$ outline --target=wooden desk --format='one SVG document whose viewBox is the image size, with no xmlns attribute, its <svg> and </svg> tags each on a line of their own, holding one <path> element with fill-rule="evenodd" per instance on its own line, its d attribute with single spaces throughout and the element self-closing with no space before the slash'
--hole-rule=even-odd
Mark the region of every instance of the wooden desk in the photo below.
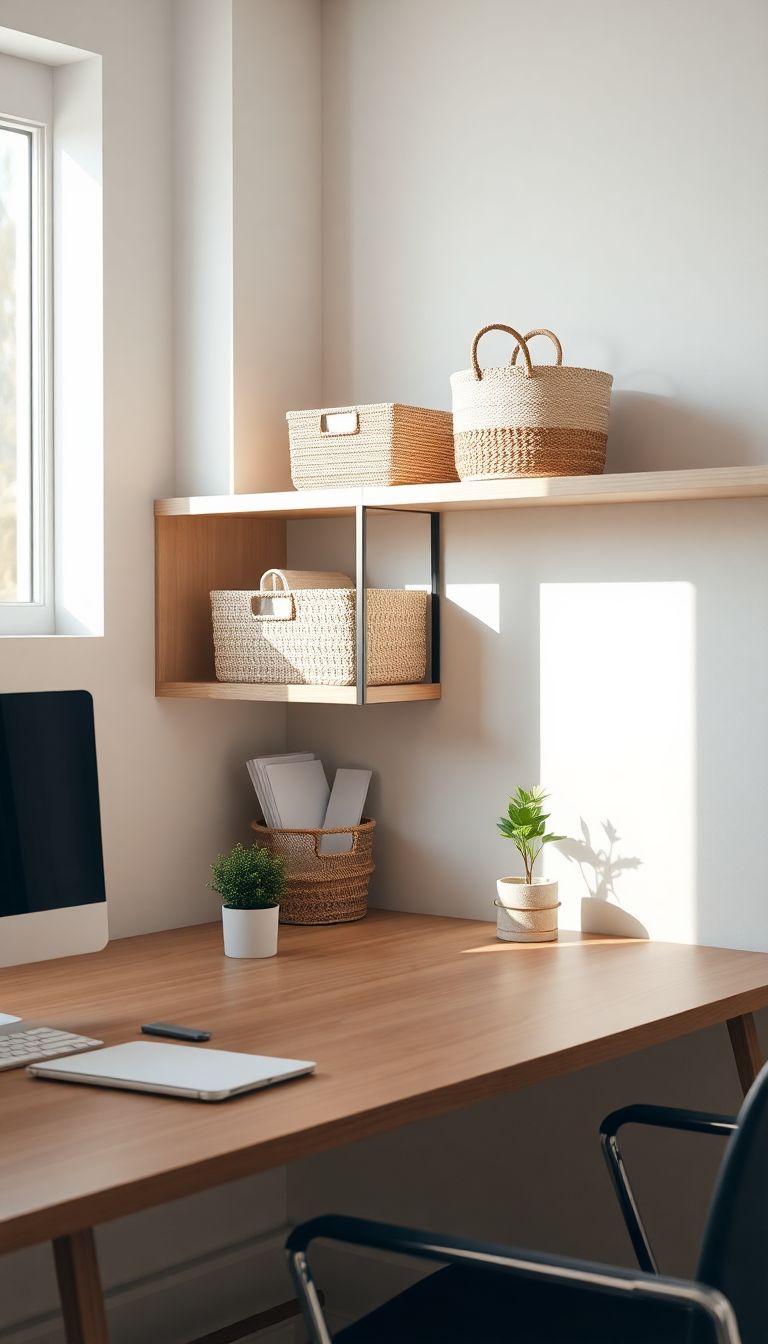
<svg viewBox="0 0 768 1344">
<path fill-rule="evenodd" d="M 0 1252 L 53 1239 L 70 1344 L 103 1344 L 107 1337 L 91 1230 L 98 1223 L 492 1096 L 728 1021 L 743 1087 L 748 1087 L 760 1063 L 751 1011 L 768 1006 L 768 955 L 563 934 L 559 943 L 534 946 L 499 943 L 491 924 L 376 911 L 361 923 L 314 929 L 282 927 L 279 957 L 265 962 L 225 960 L 217 924 L 122 940 L 95 955 L 19 968 L 0 973 L 0 1000 L 7 1011 L 116 1042 L 134 1038 L 142 1020 L 179 1021 L 209 1027 L 217 1047 L 317 1059 L 316 1076 L 217 1105 L 30 1080 L 22 1070 L 0 1074 L 3 1161 L 0 1173 Z"/>
</svg>

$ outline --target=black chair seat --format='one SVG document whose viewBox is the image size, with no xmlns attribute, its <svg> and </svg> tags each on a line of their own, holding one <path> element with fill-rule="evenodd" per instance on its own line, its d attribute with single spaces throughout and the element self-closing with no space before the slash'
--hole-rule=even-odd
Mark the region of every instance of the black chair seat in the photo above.
<svg viewBox="0 0 768 1344">
<path fill-rule="evenodd" d="M 673 1313 L 667 1304 L 617 1296 L 597 1297 L 576 1287 L 523 1280 L 510 1281 L 509 1275 L 489 1269 L 452 1266 L 428 1276 L 359 1321 L 334 1335 L 335 1344 L 604 1344 L 679 1344 L 684 1338 L 679 1303 Z"/>
</svg>

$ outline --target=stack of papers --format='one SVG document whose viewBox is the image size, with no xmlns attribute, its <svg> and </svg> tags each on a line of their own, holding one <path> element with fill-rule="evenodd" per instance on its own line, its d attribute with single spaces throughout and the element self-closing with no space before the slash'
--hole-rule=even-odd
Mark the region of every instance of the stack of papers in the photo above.
<svg viewBox="0 0 768 1344">
<path fill-rule="evenodd" d="M 367 769 L 340 768 L 336 772 L 331 790 L 322 763 L 310 751 L 254 758 L 246 764 L 267 825 L 277 829 L 319 829 L 353 827 L 360 823 L 372 772 Z M 352 847 L 352 835 L 332 835 L 322 838 L 319 848 L 321 853 L 347 853 Z"/>
</svg>

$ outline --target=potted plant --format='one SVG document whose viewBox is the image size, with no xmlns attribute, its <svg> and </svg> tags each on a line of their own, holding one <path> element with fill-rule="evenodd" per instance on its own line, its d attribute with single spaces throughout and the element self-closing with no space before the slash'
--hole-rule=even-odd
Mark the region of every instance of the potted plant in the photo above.
<svg viewBox="0 0 768 1344">
<path fill-rule="evenodd" d="M 225 955 L 235 958 L 273 957 L 277 952 L 279 904 L 285 881 L 285 860 L 270 854 L 268 850 L 255 844 L 247 848 L 239 843 L 228 854 L 221 854 L 211 866 L 213 879 L 208 886 L 221 895 L 224 947 Z"/>
<path fill-rule="evenodd" d="M 540 785 L 527 790 L 519 787 L 510 799 L 507 814 L 499 819 L 497 825 L 502 836 L 512 840 L 523 861 L 525 877 L 505 876 L 497 880 L 497 938 L 507 941 L 528 942 L 554 941 L 558 935 L 558 881 L 534 881 L 533 870 L 544 845 L 567 838 L 547 832 L 546 826 L 549 816 L 543 809 L 547 794 Z"/>
</svg>

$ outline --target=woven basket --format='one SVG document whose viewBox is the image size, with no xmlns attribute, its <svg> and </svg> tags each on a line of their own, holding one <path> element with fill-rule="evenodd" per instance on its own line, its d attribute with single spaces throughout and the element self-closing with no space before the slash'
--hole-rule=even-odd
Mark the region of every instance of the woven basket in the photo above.
<svg viewBox="0 0 768 1344">
<path fill-rule="evenodd" d="M 367 901 L 370 877 L 374 870 L 373 855 L 374 820 L 364 819 L 359 826 L 325 830 L 274 829 L 254 821 L 252 825 L 258 844 L 264 846 L 274 855 L 283 857 L 287 864 L 286 886 L 280 902 L 280 923 L 313 925 L 355 921 L 367 914 Z M 319 846 L 325 835 L 345 834 L 352 836 L 352 848 L 344 853 L 322 854 Z"/>
<path fill-rule="evenodd" d="M 289 429 L 292 482 L 297 489 L 334 488 L 456 481 L 457 477 L 454 458 L 452 416 L 447 412 L 389 403 L 366 406 L 289 412 L 286 417 Z"/>
<path fill-rule="evenodd" d="M 604 472 L 612 375 L 600 371 L 562 366 L 562 345 L 553 333 L 545 329 L 532 330 L 524 337 L 505 324 L 491 324 L 475 334 L 471 351 L 471 369 L 452 374 L 455 458 L 460 478 L 475 479 L 599 474 Z M 476 350 L 482 336 L 492 330 L 505 331 L 518 342 L 507 367 L 480 369 Z M 527 341 L 538 335 L 546 335 L 556 347 L 556 365 L 533 365 Z M 522 367 L 517 366 L 517 353 L 522 353 Z"/>
<path fill-rule="evenodd" d="M 291 589 L 282 571 L 269 571 L 260 580 L 260 590 L 219 590 L 211 593 L 216 678 L 223 682 L 343 686 L 356 684 L 355 590 L 342 587 Z M 420 591 L 368 588 L 366 603 L 367 629 L 367 681 L 370 686 L 417 683 L 425 679 L 427 656 L 427 593 Z M 273 573 L 282 581 L 283 591 L 277 594 L 266 589 L 265 580 Z"/>
</svg>

